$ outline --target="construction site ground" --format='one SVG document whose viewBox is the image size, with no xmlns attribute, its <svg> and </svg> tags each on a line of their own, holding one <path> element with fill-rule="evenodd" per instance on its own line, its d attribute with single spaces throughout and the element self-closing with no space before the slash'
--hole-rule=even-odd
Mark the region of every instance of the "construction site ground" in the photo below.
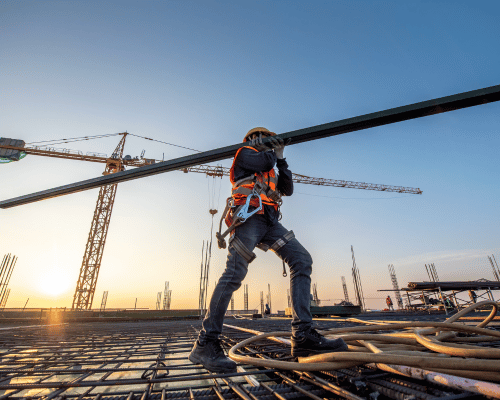
<svg viewBox="0 0 500 400">
<path fill-rule="evenodd" d="M 3 318 L 0 327 L 0 399 L 20 398 L 151 399 L 173 398 L 190 400 L 195 399 L 217 400 L 230 399 L 314 399 L 337 398 L 381 400 L 386 399 L 438 399 L 487 398 L 481 395 L 436 384 L 404 377 L 365 366 L 333 371 L 314 372 L 307 375 L 292 371 L 282 371 L 243 365 L 234 374 L 213 374 L 201 367 L 191 364 L 187 358 L 201 325 L 200 319 L 189 319 L 80 322 L 23 325 Z M 222 336 L 223 346 L 227 349 L 253 335 L 236 328 L 244 328 L 262 332 L 290 331 L 290 318 L 271 318 L 227 317 L 225 323 L 233 328 L 226 326 Z M 363 313 L 354 319 L 340 318 L 314 319 L 317 329 L 325 329 L 361 325 L 357 320 L 374 321 L 444 321 L 447 317 L 444 313 L 422 314 L 412 313 Z M 246 349 L 251 353 L 260 357 L 276 357 L 282 360 L 291 360 L 290 346 L 268 340 Z M 500 348 L 500 341 L 488 345 Z M 469 320 L 465 323 L 476 325 L 477 321 Z M 500 330 L 500 324 L 494 321 L 495 328 Z"/>
</svg>

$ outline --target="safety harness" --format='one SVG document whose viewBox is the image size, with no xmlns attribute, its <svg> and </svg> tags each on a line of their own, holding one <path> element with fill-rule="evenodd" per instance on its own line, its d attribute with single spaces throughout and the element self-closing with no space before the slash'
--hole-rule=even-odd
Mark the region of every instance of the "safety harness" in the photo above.
<svg viewBox="0 0 500 400">
<path fill-rule="evenodd" d="M 219 228 L 219 232 L 216 233 L 219 248 L 226 248 L 225 237 L 230 234 L 229 245 L 233 247 L 248 263 L 252 262 L 257 256 L 251 251 L 234 235 L 233 235 L 235 228 L 246 222 L 252 215 L 264 213 L 263 204 L 273 205 L 279 213 L 279 208 L 282 204 L 281 195 L 277 189 L 277 178 L 273 169 L 268 172 L 259 173 L 234 181 L 234 161 L 230 173 L 230 179 L 233 185 L 232 194 L 226 201 L 226 205 L 221 217 Z M 271 249 L 276 252 L 295 236 L 292 230 L 279 239 L 271 246 L 261 243 L 256 246 L 264 251 Z M 234 159 L 235 161 L 242 148 L 247 148 L 258 151 L 252 147 L 241 147 L 236 154 Z M 224 220 L 228 227 L 222 234 L 222 224 Z M 284 260 L 283 262 L 283 276 L 287 276 Z"/>
</svg>

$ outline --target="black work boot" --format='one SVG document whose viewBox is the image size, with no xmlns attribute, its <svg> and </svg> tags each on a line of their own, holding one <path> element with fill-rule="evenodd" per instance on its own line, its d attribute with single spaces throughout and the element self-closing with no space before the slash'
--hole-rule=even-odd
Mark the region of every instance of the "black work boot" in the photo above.
<svg viewBox="0 0 500 400">
<path fill-rule="evenodd" d="M 314 328 L 310 328 L 306 331 L 297 333 L 297 336 L 292 336 L 291 340 L 292 344 L 292 357 L 304 357 L 313 354 L 332 352 L 346 351 L 348 347 L 342 338 L 334 339 L 328 339 L 321 335 Z"/>
<path fill-rule="evenodd" d="M 212 372 L 236 372 L 236 363 L 225 356 L 219 340 L 209 341 L 203 345 L 197 340 L 188 358 L 193 364 L 201 364 L 208 370 Z"/>
</svg>

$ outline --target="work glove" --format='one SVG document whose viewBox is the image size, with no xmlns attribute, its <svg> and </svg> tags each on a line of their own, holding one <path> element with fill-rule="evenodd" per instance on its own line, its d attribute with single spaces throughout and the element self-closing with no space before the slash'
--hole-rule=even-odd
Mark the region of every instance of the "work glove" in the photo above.
<svg viewBox="0 0 500 400">
<path fill-rule="evenodd" d="M 264 144 L 262 141 L 262 136 L 260 133 L 259 137 L 250 141 L 250 145 L 259 151 L 269 151 L 274 150 L 276 155 L 279 160 L 284 158 L 283 154 L 285 146 L 291 141 L 289 139 L 285 145 L 284 139 L 273 137 L 274 136 L 269 137 L 270 142 Z"/>
</svg>

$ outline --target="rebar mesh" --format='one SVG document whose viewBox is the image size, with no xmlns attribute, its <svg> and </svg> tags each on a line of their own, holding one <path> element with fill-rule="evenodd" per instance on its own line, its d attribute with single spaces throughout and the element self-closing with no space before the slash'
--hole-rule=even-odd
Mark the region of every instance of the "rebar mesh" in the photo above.
<svg viewBox="0 0 500 400">
<path fill-rule="evenodd" d="M 0 399 L 17 398 L 50 399 L 56 398 L 105 399 L 204 399 L 208 400 L 237 399 L 253 400 L 280 399 L 369 398 L 375 400 L 379 397 L 397 399 L 462 398 L 476 396 L 470 393 L 455 391 L 435 385 L 423 385 L 412 380 L 368 368 L 354 368 L 350 370 L 330 371 L 306 375 L 298 372 L 283 372 L 246 366 L 231 374 L 213 374 L 201 367 L 191 364 L 187 358 L 201 325 L 197 320 L 79 323 L 25 327 L 17 329 L 2 329 L 0 340 Z M 249 354 L 281 360 L 291 359 L 290 348 L 284 344 L 264 340 L 245 349 Z M 230 319 L 233 326 L 245 326 L 262 331 L 289 330 L 289 320 L 269 319 Z M 226 328 L 222 338 L 223 346 L 227 348 L 252 335 L 235 329 Z M 319 321 L 319 328 L 325 328 L 353 323 L 345 320 L 341 322 Z M 259 386 L 251 386 L 249 375 L 259 382 Z M 344 391 L 340 396 L 339 388 Z"/>
</svg>

